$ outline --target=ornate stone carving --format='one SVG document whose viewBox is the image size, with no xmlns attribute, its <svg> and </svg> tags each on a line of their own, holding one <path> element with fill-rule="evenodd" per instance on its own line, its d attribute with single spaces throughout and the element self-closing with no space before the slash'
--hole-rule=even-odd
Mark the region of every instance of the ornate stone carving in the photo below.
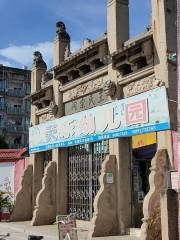
<svg viewBox="0 0 180 240">
<path fill-rule="evenodd" d="M 40 225 L 52 224 L 55 220 L 56 212 L 56 166 L 56 162 L 50 161 L 45 170 L 44 176 L 42 180 L 42 188 L 38 194 L 36 200 L 36 205 L 35 209 L 33 213 L 33 218 L 31 223 L 33 226 Z"/>
<path fill-rule="evenodd" d="M 116 84 L 110 80 L 107 80 L 104 84 L 103 89 L 104 93 L 108 96 L 113 97 L 115 95 L 116 91 Z"/>
<path fill-rule="evenodd" d="M 60 39 L 61 37 L 61 41 L 62 40 L 70 41 L 70 37 L 68 33 L 66 32 L 66 28 L 64 23 L 61 21 L 60 21 L 56 23 L 56 34 Z"/>
<path fill-rule="evenodd" d="M 63 93 L 63 102 L 67 102 L 73 100 L 82 96 L 87 95 L 98 90 L 102 89 L 103 87 L 103 83 L 107 80 L 108 76 L 105 76 L 98 78 L 85 83 L 83 83 Z"/>
<path fill-rule="evenodd" d="M 40 68 L 48 69 L 47 68 L 47 66 L 43 59 L 42 55 L 39 51 L 35 51 L 33 55 L 33 67 Z"/>
<path fill-rule="evenodd" d="M 32 216 L 32 187 L 33 181 L 32 183 L 33 173 L 33 167 L 32 165 L 28 165 L 26 169 L 25 168 L 24 173 L 21 180 L 21 185 L 19 190 L 16 196 L 16 199 L 12 214 L 11 215 L 11 221 L 24 221 L 31 220 Z"/>
<path fill-rule="evenodd" d="M 48 113 L 48 109 L 47 108 L 47 113 L 43 114 L 44 115 L 39 116 L 39 122 L 40 124 L 54 119 L 54 116 Z"/>
<path fill-rule="evenodd" d="M 99 237 L 111 235 L 116 235 L 117 233 L 117 223 L 118 225 L 117 214 L 116 201 L 113 200 L 116 199 L 116 188 L 114 183 L 108 183 L 107 180 L 107 173 L 111 173 L 113 176 L 115 180 L 116 178 L 116 157 L 113 155 L 109 155 L 111 156 L 107 156 L 105 161 L 103 162 L 102 167 L 101 174 L 99 178 L 100 185 L 100 189 L 97 194 L 94 201 L 94 212 L 92 220 L 91 219 L 92 228 L 89 232 L 89 238 L 87 239 L 91 239 L 91 237 Z"/>
<path fill-rule="evenodd" d="M 86 110 L 103 104 L 109 101 L 109 97 L 101 90 L 94 93 L 90 94 L 87 95 L 71 101 L 64 104 L 65 114 L 65 115 L 69 115 L 74 113 Z"/>
<path fill-rule="evenodd" d="M 124 87 L 123 90 L 125 99 L 127 97 L 128 97 L 136 95 L 153 89 L 157 87 L 160 87 L 165 85 L 166 84 L 162 81 L 158 79 L 157 79 L 153 76 L 149 76 L 149 77 L 136 81 L 132 82 Z"/>
<path fill-rule="evenodd" d="M 56 105 L 54 101 L 51 101 L 49 107 L 48 106 L 48 111 L 50 115 L 56 115 L 58 110 L 58 106 Z"/>
<path fill-rule="evenodd" d="M 166 190 L 167 186 L 168 161 L 168 155 L 167 150 L 163 149 L 164 150 L 158 150 L 151 163 L 151 172 L 149 178 L 150 189 L 144 200 L 143 205 L 143 215 L 144 213 L 143 223 L 141 227 L 141 240 L 149 240 L 148 233 L 153 233 L 154 231 L 159 232 L 158 235 L 160 235 L 161 231 L 161 226 L 159 223 L 158 229 L 156 225 L 152 224 L 152 220 L 159 221 L 160 216 L 159 215 L 158 210 L 160 206 L 160 195 L 161 191 Z"/>
<path fill-rule="evenodd" d="M 46 71 L 42 76 L 41 83 L 41 88 L 44 88 L 47 81 L 54 79 L 53 78 L 53 74 L 49 72 Z"/>
</svg>

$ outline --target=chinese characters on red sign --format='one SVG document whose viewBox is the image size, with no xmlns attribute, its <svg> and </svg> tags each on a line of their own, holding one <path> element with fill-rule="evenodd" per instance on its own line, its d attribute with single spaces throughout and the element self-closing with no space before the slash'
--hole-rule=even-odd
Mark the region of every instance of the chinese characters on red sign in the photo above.
<svg viewBox="0 0 180 240">
<path fill-rule="evenodd" d="M 125 115 L 126 125 L 128 126 L 132 125 L 137 124 L 147 123 L 148 121 L 148 108 L 147 99 L 143 99 L 133 103 L 127 104 L 125 107 Z"/>
</svg>

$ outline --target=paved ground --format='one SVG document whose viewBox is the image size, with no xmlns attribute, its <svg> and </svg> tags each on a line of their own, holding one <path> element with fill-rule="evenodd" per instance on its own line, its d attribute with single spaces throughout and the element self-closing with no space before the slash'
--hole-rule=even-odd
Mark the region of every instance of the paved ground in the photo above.
<svg viewBox="0 0 180 240">
<path fill-rule="evenodd" d="M 10 236 L 3 239 L 10 240 L 27 240 L 28 235 L 40 235 L 44 236 L 44 240 L 58 240 L 57 227 L 56 225 L 38 226 L 31 227 L 30 222 L 14 222 L 10 223 L 0 222 L 0 238 L 2 233 L 3 234 L 10 233 Z M 93 238 L 93 240 L 138 240 L 140 239 L 136 237 L 124 236 L 115 236 L 113 237 Z M 80 233 L 79 239 L 77 240 L 86 240 L 86 233 Z"/>
</svg>

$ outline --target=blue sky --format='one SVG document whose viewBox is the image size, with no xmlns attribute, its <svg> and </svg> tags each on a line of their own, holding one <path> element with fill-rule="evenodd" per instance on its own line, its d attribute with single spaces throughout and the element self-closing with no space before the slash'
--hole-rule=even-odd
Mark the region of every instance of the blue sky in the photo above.
<svg viewBox="0 0 180 240">
<path fill-rule="evenodd" d="M 0 0 L 0 13 L 1 25 L 0 48 L 0 63 L 16 67 L 21 67 L 26 64 L 31 69 L 33 51 L 37 50 L 41 51 L 49 67 L 51 67 L 52 62 L 53 42 L 55 34 L 55 23 L 60 20 L 64 21 L 67 27 L 67 30 L 71 36 L 72 44 L 71 42 L 72 51 L 76 50 L 81 47 L 81 44 L 84 38 L 94 39 L 106 32 L 106 0 Z M 134 36 L 143 31 L 144 31 L 145 27 L 150 24 L 151 16 L 151 11 L 150 0 L 130 0 L 130 32 L 131 36 Z"/>
</svg>

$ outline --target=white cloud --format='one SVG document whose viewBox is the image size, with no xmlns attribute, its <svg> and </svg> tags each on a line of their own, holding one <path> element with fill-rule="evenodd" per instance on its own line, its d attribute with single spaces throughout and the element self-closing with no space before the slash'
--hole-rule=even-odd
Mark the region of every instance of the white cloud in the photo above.
<svg viewBox="0 0 180 240">
<path fill-rule="evenodd" d="M 3 49 L 0 49 L 0 56 L 2 56 L 8 59 L 8 61 L 12 61 L 19 63 L 17 64 L 26 65 L 31 68 L 33 56 L 33 52 L 37 50 L 41 52 L 43 54 L 44 60 L 48 63 L 46 64 L 50 65 L 52 61 L 52 52 L 53 44 L 50 42 L 46 42 L 42 43 L 39 43 L 34 45 L 30 45 L 14 46 L 13 45 Z"/>
<path fill-rule="evenodd" d="M 13 66 L 12 62 L 1 59 L 0 60 L 0 64 L 3 64 L 4 66 L 13 67 Z"/>
<path fill-rule="evenodd" d="M 72 53 L 77 50 L 81 48 L 82 47 L 80 42 L 78 41 L 72 41 L 71 44 L 71 51 Z"/>
<path fill-rule="evenodd" d="M 23 66 L 23 65 L 27 65 L 30 69 L 31 68 L 33 59 L 33 52 L 36 51 L 40 51 L 42 54 L 44 59 L 48 66 L 48 67 L 52 67 L 53 53 L 53 42 L 47 42 L 44 42 L 33 45 L 25 45 L 17 46 L 13 45 L 6 48 L 0 49 L 0 56 L 4 57 L 8 60 L 6 61 L 4 61 L 4 65 L 12 65 L 11 61 L 13 61 Z M 78 49 L 80 48 L 80 43 L 76 41 L 72 41 L 71 46 L 71 51 L 73 52 Z"/>
</svg>

